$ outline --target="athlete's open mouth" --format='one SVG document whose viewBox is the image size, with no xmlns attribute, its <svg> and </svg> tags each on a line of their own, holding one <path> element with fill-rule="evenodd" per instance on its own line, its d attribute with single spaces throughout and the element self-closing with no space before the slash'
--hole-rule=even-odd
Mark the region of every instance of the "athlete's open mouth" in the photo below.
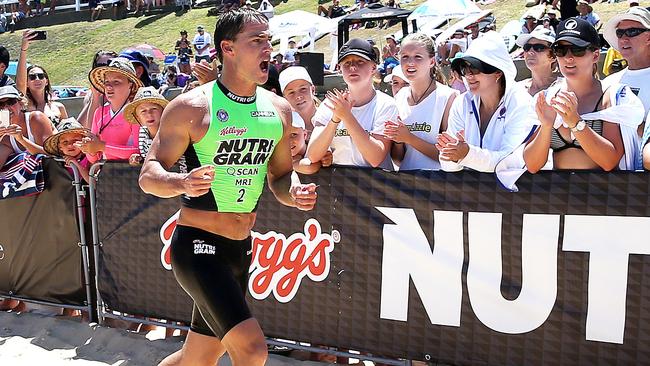
<svg viewBox="0 0 650 366">
<path fill-rule="evenodd" d="M 269 66 L 269 62 L 267 59 L 266 61 L 262 61 L 260 64 L 260 68 L 264 73 L 268 72 Z"/>
</svg>

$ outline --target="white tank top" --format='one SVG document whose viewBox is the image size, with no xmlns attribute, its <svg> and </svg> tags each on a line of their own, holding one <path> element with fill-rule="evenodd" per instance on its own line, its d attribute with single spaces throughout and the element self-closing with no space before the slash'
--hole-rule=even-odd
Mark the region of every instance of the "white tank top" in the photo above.
<svg viewBox="0 0 650 366">
<path fill-rule="evenodd" d="M 443 84 L 436 82 L 436 89 L 417 105 L 411 107 L 408 103 L 408 98 L 410 95 L 410 87 L 405 87 L 400 90 L 395 97 L 396 102 L 401 120 L 415 136 L 431 144 L 436 144 L 442 119 L 449 99 L 452 95 L 457 93 L 455 90 Z M 400 166 L 400 170 L 413 170 L 418 169 L 437 170 L 441 169 L 439 161 L 434 160 L 423 154 L 413 147 L 405 143 L 405 154 Z"/>
<path fill-rule="evenodd" d="M 28 135 L 28 139 L 33 142 L 34 142 L 34 138 L 31 130 L 30 123 L 30 112 L 25 112 L 25 122 L 27 130 Z M 14 153 L 18 154 L 26 151 L 19 148 L 18 144 L 13 136 L 10 136 L 10 140 Z"/>
</svg>

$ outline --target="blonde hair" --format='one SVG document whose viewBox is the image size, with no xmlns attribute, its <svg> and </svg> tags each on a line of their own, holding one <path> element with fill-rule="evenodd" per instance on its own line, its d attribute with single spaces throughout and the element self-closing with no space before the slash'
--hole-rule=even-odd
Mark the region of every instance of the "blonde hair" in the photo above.
<svg viewBox="0 0 650 366">
<path fill-rule="evenodd" d="M 430 58 L 435 58 L 435 45 L 433 39 L 429 36 L 423 33 L 413 33 L 408 35 L 403 39 L 402 38 L 401 44 L 403 45 L 409 42 L 414 42 L 425 48 Z M 442 84 L 447 84 L 447 80 L 436 63 L 430 68 L 430 77 L 438 82 Z"/>
</svg>

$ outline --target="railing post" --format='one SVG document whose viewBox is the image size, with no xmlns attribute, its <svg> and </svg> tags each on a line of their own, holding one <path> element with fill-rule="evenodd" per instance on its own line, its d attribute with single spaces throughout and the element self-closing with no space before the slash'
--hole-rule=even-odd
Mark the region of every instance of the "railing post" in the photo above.
<svg viewBox="0 0 650 366">
<path fill-rule="evenodd" d="M 89 255 L 85 229 L 85 221 L 84 208 L 82 202 L 82 198 L 85 194 L 83 191 L 83 186 L 78 168 L 74 164 L 69 164 L 73 172 L 74 180 L 72 183 L 75 188 L 75 201 L 76 205 L 80 239 L 79 246 L 81 247 L 84 275 L 84 284 L 86 291 L 86 299 L 89 317 L 90 322 L 97 322 L 96 310 L 96 303 L 92 301 L 92 294 L 90 271 Z M 54 159 L 60 162 L 66 162 L 62 159 Z"/>
<path fill-rule="evenodd" d="M 89 193 L 90 197 L 90 203 L 91 221 L 93 242 L 94 264 L 94 274 L 96 290 L 97 309 L 97 320 L 99 324 L 102 324 L 104 320 L 103 313 L 103 307 L 99 289 L 98 272 L 98 267 L 99 249 L 101 244 L 99 238 L 97 219 L 96 194 L 96 187 L 98 179 L 99 169 L 104 165 L 105 161 L 99 161 L 91 166 L 89 173 L 90 180 L 89 185 L 90 189 Z"/>
</svg>

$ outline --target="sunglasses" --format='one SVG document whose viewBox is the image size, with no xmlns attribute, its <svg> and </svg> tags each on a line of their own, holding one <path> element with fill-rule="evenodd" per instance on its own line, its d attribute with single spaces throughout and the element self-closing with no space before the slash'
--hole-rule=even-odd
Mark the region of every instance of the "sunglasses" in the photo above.
<svg viewBox="0 0 650 366">
<path fill-rule="evenodd" d="M 635 37 L 647 31 L 648 31 L 648 29 L 642 28 L 627 28 L 625 29 L 616 29 L 615 34 L 616 32 L 616 37 L 620 39 L 624 36 L 631 38 Z"/>
<path fill-rule="evenodd" d="M 539 53 L 549 49 L 549 46 L 547 46 L 543 44 L 533 44 L 527 43 L 523 46 L 523 50 L 527 52 L 531 50 L 532 48 L 535 52 Z"/>
<path fill-rule="evenodd" d="M 583 57 L 587 51 L 592 51 L 596 50 L 592 47 L 581 47 L 573 45 L 558 45 L 553 45 L 552 50 L 556 57 L 565 57 L 569 51 L 575 57 Z"/>
<path fill-rule="evenodd" d="M 29 80 L 33 81 L 39 79 L 39 80 L 43 80 L 47 78 L 46 77 L 44 73 L 34 73 L 28 75 L 29 79 Z"/>
<path fill-rule="evenodd" d="M 11 98 L 11 99 L 4 100 L 0 101 L 0 109 L 4 109 L 6 107 L 10 107 L 16 104 L 20 100 Z"/>
</svg>

